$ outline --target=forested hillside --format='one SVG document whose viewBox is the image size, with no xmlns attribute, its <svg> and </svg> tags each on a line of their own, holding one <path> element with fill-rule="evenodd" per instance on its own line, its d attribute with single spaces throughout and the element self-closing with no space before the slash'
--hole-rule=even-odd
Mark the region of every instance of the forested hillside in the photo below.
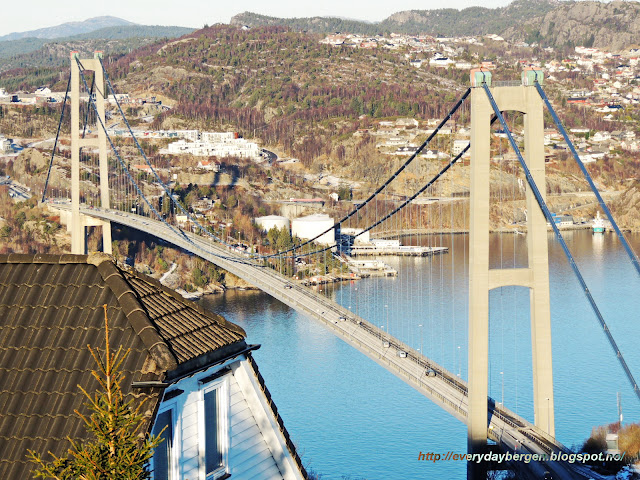
<svg viewBox="0 0 640 480">
<path fill-rule="evenodd" d="M 267 27 L 245 31 L 235 27 L 218 25 L 200 30 L 177 41 L 142 48 L 111 63 L 109 67 L 120 91 L 151 92 L 164 95 L 177 101 L 176 108 L 156 119 L 155 127 L 161 127 L 165 121 L 175 122 L 176 116 L 205 130 L 230 125 L 245 135 L 258 137 L 263 143 L 280 145 L 289 153 L 307 162 L 321 153 L 330 154 L 333 142 L 327 140 L 368 126 L 371 119 L 393 116 L 410 116 L 423 119 L 441 116 L 464 86 L 458 82 L 465 73 L 456 71 L 435 73 L 413 68 L 398 53 L 381 50 L 373 51 L 334 48 L 318 43 L 319 37 L 288 31 L 279 27 Z"/>
</svg>

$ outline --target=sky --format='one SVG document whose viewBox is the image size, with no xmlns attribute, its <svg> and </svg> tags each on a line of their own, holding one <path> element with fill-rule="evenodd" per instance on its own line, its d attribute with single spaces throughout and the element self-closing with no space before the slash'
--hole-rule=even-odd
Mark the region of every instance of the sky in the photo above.
<svg viewBox="0 0 640 480">
<path fill-rule="evenodd" d="M 380 21 L 392 14 L 403 10 L 449 8 L 461 9 L 469 6 L 481 5 L 489 8 L 507 5 L 510 0 L 450 0 L 446 2 L 431 0 L 324 0 L 309 1 L 305 0 L 239 0 L 235 1 L 221 0 L 94 0 L 90 1 L 74 0 L 66 0 L 62 2 L 38 0 L 26 0 L 15 4 L 20 8 L 6 10 L 0 17 L 0 36 L 15 32 L 27 31 L 52 26 L 71 21 L 80 21 L 97 16 L 110 15 L 141 24 L 152 25 L 172 25 L 201 28 L 205 24 L 228 23 L 233 15 L 247 11 L 272 16 L 285 17 L 332 16 L 371 21 Z"/>
</svg>

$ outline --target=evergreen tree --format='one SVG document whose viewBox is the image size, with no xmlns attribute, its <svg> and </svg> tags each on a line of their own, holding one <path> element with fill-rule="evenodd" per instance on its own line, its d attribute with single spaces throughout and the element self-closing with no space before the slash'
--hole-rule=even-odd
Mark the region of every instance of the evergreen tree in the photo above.
<svg viewBox="0 0 640 480">
<path fill-rule="evenodd" d="M 107 305 L 104 304 L 106 340 L 104 354 L 97 348 L 88 347 L 97 365 L 92 374 L 99 383 L 99 390 L 91 395 L 82 386 L 78 386 L 87 399 L 86 405 L 91 413 L 88 417 L 75 410 L 84 422 L 86 430 L 94 438 L 83 443 L 69 439 L 71 446 L 66 457 L 58 457 L 49 452 L 53 460 L 46 463 L 38 453 L 29 450 L 28 458 L 39 466 L 34 476 L 62 480 L 78 479 L 89 480 L 140 480 L 149 478 L 148 462 L 153 454 L 153 450 L 162 440 L 158 437 L 141 438 L 146 421 L 141 412 L 144 400 L 134 405 L 133 399 L 127 400 L 122 391 L 123 373 L 121 368 L 130 351 L 123 351 L 121 345 L 116 352 L 112 354 L 109 343 L 109 329 L 107 315 Z"/>
</svg>

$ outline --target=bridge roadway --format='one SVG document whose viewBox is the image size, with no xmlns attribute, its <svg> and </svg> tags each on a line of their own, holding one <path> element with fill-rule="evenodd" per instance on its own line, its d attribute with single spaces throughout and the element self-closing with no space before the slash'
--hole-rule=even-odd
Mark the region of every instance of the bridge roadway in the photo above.
<svg viewBox="0 0 640 480">
<path fill-rule="evenodd" d="M 466 423 L 468 404 L 466 382 L 381 329 L 324 296 L 239 253 L 218 244 L 212 240 L 192 233 L 172 228 L 160 221 L 137 215 L 111 210 L 81 207 L 81 214 L 118 223 L 148 233 L 190 252 L 236 275 L 298 311 L 321 322 L 337 336 L 382 366 L 461 421 Z M 502 451 L 537 454 L 550 454 L 554 452 L 569 452 L 564 446 L 529 422 L 490 399 L 488 415 L 489 422 L 488 438 L 496 442 Z M 512 466 L 520 473 L 520 478 L 543 478 L 545 470 L 551 472 L 554 479 L 601 478 L 598 474 L 583 466 L 561 462 L 513 462 Z M 70 210 L 69 203 L 56 203 L 48 206 L 61 210 Z M 446 452 L 440 452 L 443 458 Z M 403 351 L 407 356 L 400 356 Z"/>
</svg>

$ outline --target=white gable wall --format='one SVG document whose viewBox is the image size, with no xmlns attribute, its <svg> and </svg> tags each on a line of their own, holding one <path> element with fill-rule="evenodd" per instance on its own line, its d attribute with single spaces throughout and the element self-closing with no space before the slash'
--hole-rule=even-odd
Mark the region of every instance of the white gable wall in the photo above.
<svg viewBox="0 0 640 480">
<path fill-rule="evenodd" d="M 174 452 L 173 478 L 193 480 L 205 480 L 204 423 L 204 390 L 218 387 L 221 411 L 227 414 L 219 420 L 224 434 L 221 436 L 224 464 L 234 480 L 303 479 L 290 453 L 271 410 L 250 366 L 244 356 L 239 359 L 212 367 L 191 377 L 184 378 L 167 388 L 167 392 L 183 390 L 182 394 L 161 403 L 159 412 L 172 409 L 174 434 L 173 438 Z M 200 381 L 227 367 L 231 367 L 231 371 L 203 385 Z"/>
<path fill-rule="evenodd" d="M 257 426 L 261 431 L 281 472 L 286 479 L 302 478 L 293 458 L 287 449 L 286 444 L 271 410 L 250 365 L 245 360 L 233 366 L 234 377 L 238 380 L 238 385 L 247 403 L 251 410 Z M 250 475 L 247 479 L 258 478 L 257 476 Z"/>
</svg>

